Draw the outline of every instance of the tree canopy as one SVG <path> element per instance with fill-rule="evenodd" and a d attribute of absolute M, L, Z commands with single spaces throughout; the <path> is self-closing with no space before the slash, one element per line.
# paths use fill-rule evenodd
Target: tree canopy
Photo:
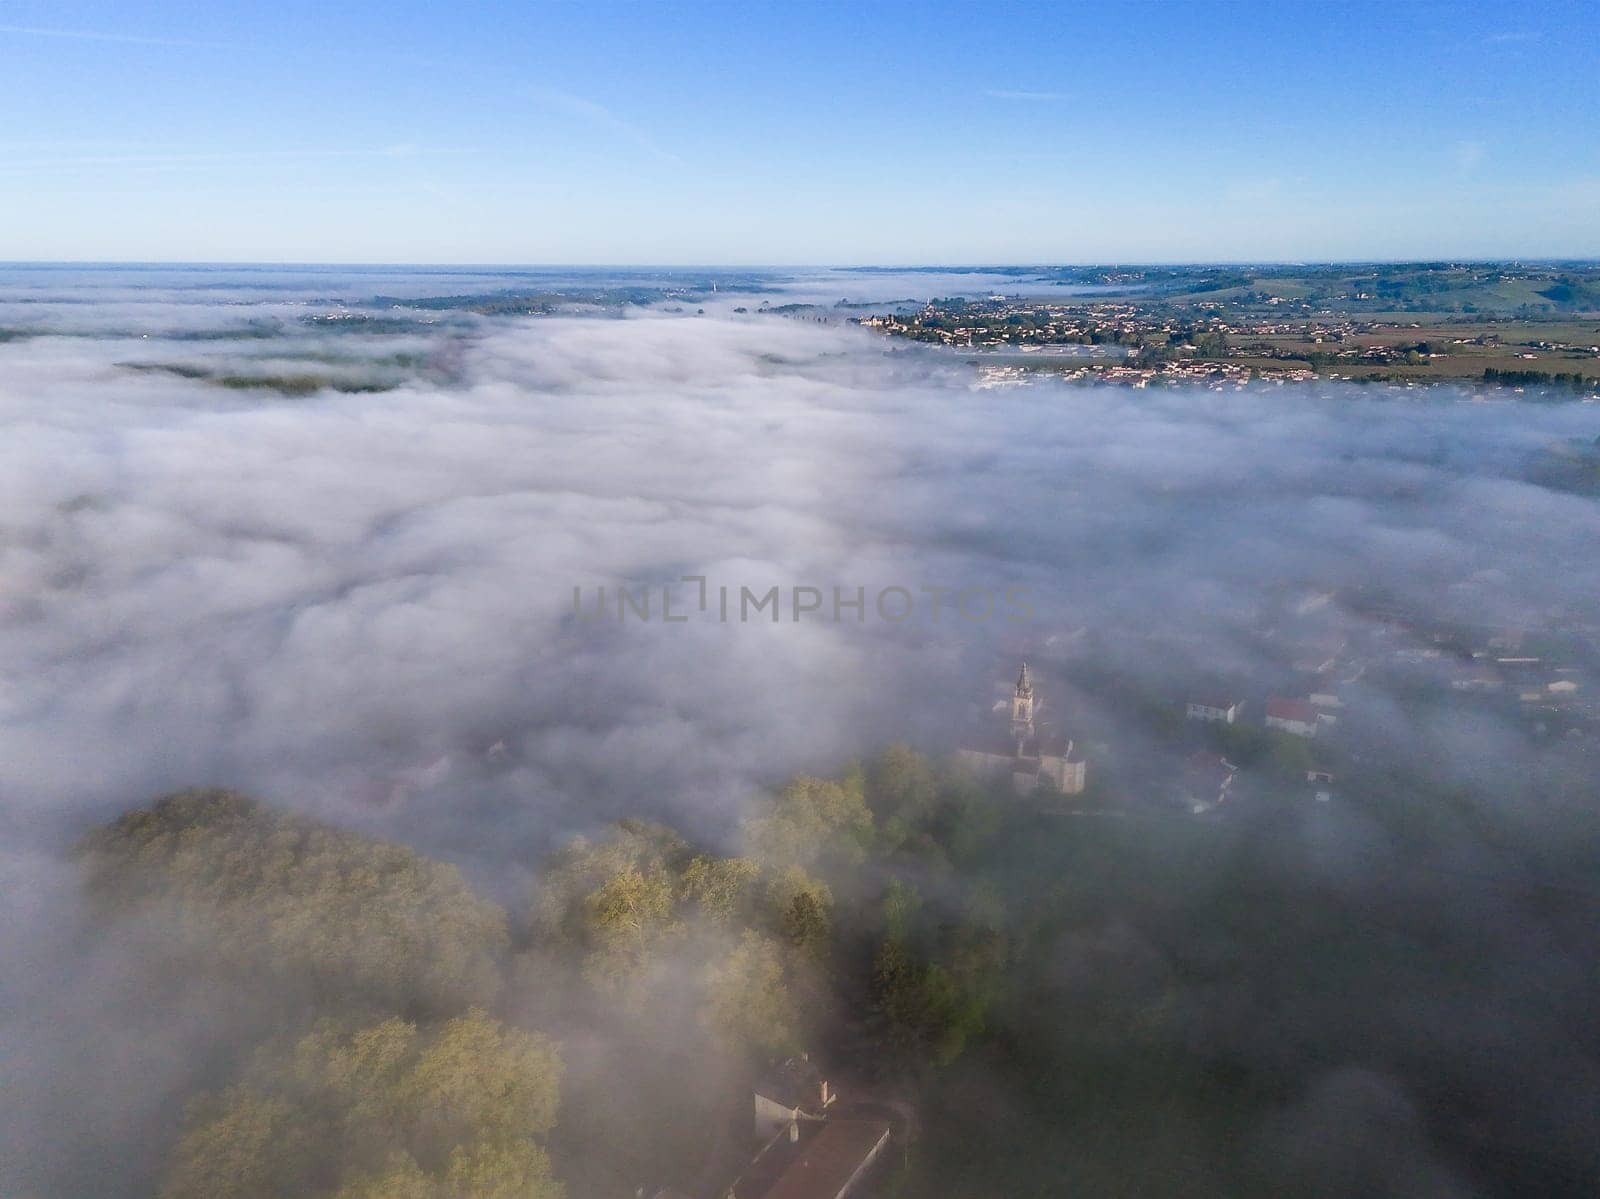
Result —
<path fill-rule="evenodd" d="M 168 796 L 91 833 L 80 845 L 90 899 L 108 919 L 136 910 L 165 921 L 206 969 L 221 968 L 288 987 L 303 987 L 314 1003 L 370 1004 L 383 1010 L 422 1016 L 457 1012 L 473 1003 L 492 1003 L 500 984 L 501 963 L 509 947 L 505 915 L 499 907 L 474 895 L 455 868 L 407 849 L 260 804 L 226 790 L 194 790 Z"/>
<path fill-rule="evenodd" d="M 538 1142 L 555 1123 L 563 1063 L 553 1043 L 543 1036 L 508 1028 L 476 1009 L 428 1031 L 397 1017 L 357 1026 L 324 1020 L 302 1037 L 265 1045 L 237 1084 L 195 1104 L 161 1191 L 162 1199 L 266 1199 L 286 1195 L 335 1199 L 559 1199 L 563 1188 L 551 1177 L 549 1159 Z"/>
<path fill-rule="evenodd" d="M 862 778 L 857 773 L 838 781 L 800 775 L 783 788 L 769 808 L 751 819 L 746 826 L 747 841 L 756 857 L 771 866 L 811 866 L 824 861 L 858 866 L 865 858 L 870 845 L 874 826 L 872 813 L 866 805 Z"/>

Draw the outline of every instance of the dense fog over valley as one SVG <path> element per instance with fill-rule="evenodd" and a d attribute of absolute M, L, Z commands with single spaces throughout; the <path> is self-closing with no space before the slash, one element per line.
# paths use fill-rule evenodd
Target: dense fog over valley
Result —
<path fill-rule="evenodd" d="M 0 884 L 4 894 L 0 1194 L 42 1196 L 153 1194 L 187 1094 L 231 1078 L 218 1047 L 241 1016 L 228 984 L 139 981 L 170 935 L 156 922 L 97 927 L 72 847 L 97 827 L 174 790 L 216 786 L 456 865 L 475 892 L 511 910 L 514 947 L 545 856 L 624 817 L 663 822 L 711 853 L 741 854 L 769 796 L 798 774 L 835 778 L 901 741 L 939 762 L 989 735 L 1026 659 L 1046 723 L 1088 761 L 1083 808 L 997 835 L 982 869 L 1012 913 L 1044 894 L 1078 915 L 1009 934 L 1034 997 L 1028 1030 L 1000 1003 L 987 1026 L 1015 1059 L 1085 1033 L 1049 1011 L 1153 1012 L 1132 1031 L 1107 1021 L 1106 1059 L 1158 1054 L 1142 1036 L 1225 1058 L 1186 1094 L 1252 1077 L 1249 1120 L 1207 1129 L 1140 1110 L 1070 1165 L 1089 1193 L 1106 1193 L 1107 1161 L 1146 1162 L 1145 1192 L 1229 1193 L 1245 1175 L 1266 1194 L 1580 1193 L 1599 1165 L 1600 1045 L 1594 1020 L 1595 692 L 1600 682 L 1600 505 L 1556 469 L 1600 439 L 1600 407 L 1462 390 L 1318 382 L 1235 387 L 985 386 L 969 355 L 887 339 L 850 321 L 878 305 L 1029 284 L 998 275 L 820 272 L 473 272 L 5 268 L 0 274 Z M 1016 1170 L 1059 1179 L 1082 1109 L 971 1048 L 921 1105 L 930 1137 L 947 1136 L 956 1093 L 1016 1134 Z M 1258 721 L 1266 701 L 1335 693 L 1338 714 L 1302 745 L 1202 743 L 1184 704 L 1226 695 Z M 1470 945 L 1482 956 L 1398 994 L 1327 968 L 1263 967 L 1350 934 L 1412 959 Z M 586 1041 L 529 997 L 531 972 L 497 1008 L 563 1041 L 574 1095 L 585 1093 Z M 1240 772 L 1228 804 L 1187 804 L 1173 783 L 1213 748 Z M 965 910 L 961 861 L 916 873 L 928 910 Z M 1101 875 L 1084 836 L 1124 838 L 1137 868 Z M 1259 878 L 1323 897 L 1341 913 L 1332 931 Z M 836 902 L 873 901 L 892 867 L 832 883 Z M 562 1115 L 553 1148 L 558 1168 L 606 1150 L 561 1142 L 581 1124 Z M 739 591 L 776 588 L 780 607 L 739 616 Z M 1272 990 L 1290 976 L 1316 983 L 1285 1016 Z M 910 614 L 891 620 L 875 600 L 890 588 L 910 593 Z M 649 597 L 649 618 L 617 605 L 617 588 Z M 608 1193 L 570 1167 L 571 1198 Z M 797 589 L 812 588 L 821 606 L 795 615 Z"/>

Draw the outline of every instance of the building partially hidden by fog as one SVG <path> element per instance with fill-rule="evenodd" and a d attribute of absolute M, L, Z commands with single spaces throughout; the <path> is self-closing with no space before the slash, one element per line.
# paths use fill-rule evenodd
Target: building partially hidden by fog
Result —
<path fill-rule="evenodd" d="M 1086 780 L 1086 761 L 1076 750 L 1073 741 L 1036 718 L 1041 707 L 1027 665 L 1023 662 L 1011 699 L 1009 729 L 995 729 L 993 736 L 975 746 L 958 750 L 958 758 L 979 774 L 990 776 L 1008 775 L 1013 789 L 1020 794 L 1033 794 L 1042 788 L 1070 795 L 1082 793 Z"/>
<path fill-rule="evenodd" d="M 764 1141 L 796 1121 L 824 1119 L 837 1098 L 828 1081 L 806 1054 L 786 1060 L 758 1081 L 754 1088 L 754 1115 L 756 1135 Z"/>
<path fill-rule="evenodd" d="M 891 1124 L 883 1111 L 872 1104 L 843 1105 L 823 1074 L 805 1054 L 782 1063 L 754 1087 L 754 1130 L 761 1147 L 744 1171 L 719 1195 L 719 1199 L 844 1199 L 857 1192 L 891 1138 Z M 654 1199 L 673 1199 L 672 1192 L 658 1192 Z"/>

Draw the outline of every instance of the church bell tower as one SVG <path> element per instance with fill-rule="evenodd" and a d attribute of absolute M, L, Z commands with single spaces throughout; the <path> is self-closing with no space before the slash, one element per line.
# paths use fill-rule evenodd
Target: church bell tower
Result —
<path fill-rule="evenodd" d="M 1025 661 L 1022 666 L 1014 692 L 1011 713 L 1011 733 L 1020 744 L 1034 736 L 1034 691 Z"/>

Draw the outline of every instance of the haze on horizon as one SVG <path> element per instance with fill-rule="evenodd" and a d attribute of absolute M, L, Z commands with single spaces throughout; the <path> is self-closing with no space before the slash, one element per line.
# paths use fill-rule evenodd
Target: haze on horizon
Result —
<path fill-rule="evenodd" d="M 1265 4 L 1007 6 L 992 12 L 956 4 L 754 10 L 734 5 L 277 5 L 256 11 L 177 3 L 53 5 L 24 0 L 1 9 L 0 260 L 720 264 L 1353 260 L 1600 256 L 1600 11 L 1585 3 L 1282 6 Z"/>

